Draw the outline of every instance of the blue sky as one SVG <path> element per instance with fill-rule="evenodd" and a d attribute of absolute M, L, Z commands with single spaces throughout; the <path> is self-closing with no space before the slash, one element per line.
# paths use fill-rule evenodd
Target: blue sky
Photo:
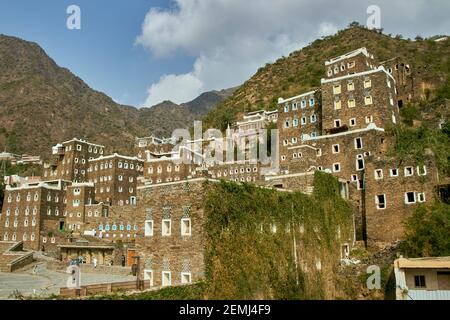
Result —
<path fill-rule="evenodd" d="M 162 59 L 155 59 L 141 46 L 134 44 L 136 37 L 140 34 L 145 15 L 150 8 L 155 6 L 168 8 L 168 1 L 143 0 L 121 1 L 93 0 L 44 0 L 34 1 L 14 0 L 8 1 L 0 0 L 0 33 L 19 37 L 31 41 L 36 42 L 60 65 L 68 68 L 95 89 L 106 93 L 117 101 L 132 105 L 140 105 L 145 101 L 147 88 L 159 79 L 163 73 L 188 72 L 192 64 L 192 58 L 185 56 L 181 58 L 177 57 Z M 81 9 L 81 30 L 67 30 L 66 25 L 67 15 L 66 10 L 70 4 L 77 4 Z"/>
<path fill-rule="evenodd" d="M 439 34 L 450 34 L 450 0 L 436 0 L 272 0 L 109 0 L 0 0 L 0 33 L 15 36 L 38 43 L 60 66 L 67 67 L 94 89 L 104 92 L 120 103 L 138 106 L 151 106 L 164 100 L 171 100 L 177 103 L 189 101 L 205 91 L 227 88 L 241 84 L 253 75 L 259 67 L 306 45 L 317 38 L 331 34 L 355 21 L 365 24 L 368 17 L 367 8 L 375 3 L 380 9 L 380 22 L 386 33 L 399 34 L 413 38 L 419 34 L 424 37 Z M 67 7 L 74 4 L 81 8 L 81 30 L 70 30 L 66 29 Z"/>

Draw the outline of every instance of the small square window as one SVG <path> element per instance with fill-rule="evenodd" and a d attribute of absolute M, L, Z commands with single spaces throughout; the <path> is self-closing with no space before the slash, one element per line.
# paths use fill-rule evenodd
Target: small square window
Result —
<path fill-rule="evenodd" d="M 372 96 L 366 96 L 365 99 L 365 105 L 372 105 L 373 103 L 373 101 Z"/>
<path fill-rule="evenodd" d="M 414 276 L 415 289 L 416 288 L 426 288 L 426 283 L 425 276 L 423 275 L 416 275 L 418 276 Z"/>
<path fill-rule="evenodd" d="M 349 99 L 348 102 L 348 107 L 350 108 L 354 108 L 356 105 L 355 99 Z"/>
<path fill-rule="evenodd" d="M 354 174 L 351 175 L 351 180 L 352 182 L 356 182 L 358 179 L 358 175 Z"/>
<path fill-rule="evenodd" d="M 374 175 L 376 180 L 380 180 L 383 179 L 383 171 L 382 169 L 378 169 L 374 171 Z"/>
<path fill-rule="evenodd" d="M 398 169 L 394 168 L 395 169 L 390 169 L 390 176 L 393 177 L 398 177 Z"/>
<path fill-rule="evenodd" d="M 418 166 L 417 169 L 417 174 L 420 176 L 426 176 L 427 174 L 427 170 L 425 165 L 421 166 Z"/>
<path fill-rule="evenodd" d="M 183 272 L 181 274 L 181 284 L 187 284 L 191 283 L 191 273 Z"/>
<path fill-rule="evenodd" d="M 414 172 L 414 171 L 413 167 L 405 167 L 404 169 L 404 173 L 405 177 L 412 176 L 413 176 Z"/>
<path fill-rule="evenodd" d="M 335 101 L 334 104 L 334 109 L 336 110 L 340 110 L 341 108 L 341 101 L 339 100 L 337 101 Z"/>

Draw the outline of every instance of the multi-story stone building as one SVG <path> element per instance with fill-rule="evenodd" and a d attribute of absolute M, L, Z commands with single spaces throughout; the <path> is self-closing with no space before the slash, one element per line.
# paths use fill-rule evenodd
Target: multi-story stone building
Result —
<path fill-rule="evenodd" d="M 95 196 L 94 187 L 94 183 L 75 183 L 67 188 L 66 197 L 66 207 L 64 213 L 66 220 L 66 229 L 75 233 L 80 233 L 81 228 L 85 221 L 86 210 L 86 206 L 93 204 Z"/>
<path fill-rule="evenodd" d="M 88 173 L 88 180 L 95 185 L 95 201 L 100 202 L 109 203 L 113 205 L 123 205 L 134 204 L 136 201 L 136 196 L 137 178 L 143 174 L 144 161 L 137 158 L 114 154 L 115 155 L 103 156 L 89 160 Z"/>
<path fill-rule="evenodd" d="M 87 177 L 88 161 L 103 155 L 104 153 L 104 146 L 95 144 L 74 138 L 74 139 L 55 145 L 52 149 L 52 157 L 49 163 L 44 165 L 44 169 L 43 180 L 49 180 L 62 179 L 75 182 L 87 182 Z"/>
<path fill-rule="evenodd" d="M 0 217 L 0 235 L 2 240 L 7 241 L 23 241 L 25 248 L 36 250 L 49 250 L 49 248 L 55 247 L 58 242 L 64 241 L 65 236 L 62 232 L 65 228 L 64 209 L 65 207 L 64 200 L 67 188 L 72 182 L 61 180 L 24 184 L 19 187 L 12 187 L 7 185 L 5 191 L 5 199 Z"/>

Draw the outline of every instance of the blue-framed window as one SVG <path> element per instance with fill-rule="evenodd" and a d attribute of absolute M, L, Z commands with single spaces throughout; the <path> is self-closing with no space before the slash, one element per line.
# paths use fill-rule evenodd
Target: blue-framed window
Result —
<path fill-rule="evenodd" d="M 309 103 L 309 104 L 312 108 L 315 104 L 315 99 L 314 98 L 310 98 Z"/>

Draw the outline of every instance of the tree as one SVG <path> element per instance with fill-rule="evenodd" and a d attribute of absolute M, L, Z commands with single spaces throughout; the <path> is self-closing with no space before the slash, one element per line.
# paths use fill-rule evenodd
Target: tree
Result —
<path fill-rule="evenodd" d="M 420 206 L 409 219 L 405 222 L 406 232 L 406 238 L 402 245 L 402 252 L 409 257 L 421 257 L 450 256 L 450 205 L 442 203 L 438 203 L 432 206 Z"/>

